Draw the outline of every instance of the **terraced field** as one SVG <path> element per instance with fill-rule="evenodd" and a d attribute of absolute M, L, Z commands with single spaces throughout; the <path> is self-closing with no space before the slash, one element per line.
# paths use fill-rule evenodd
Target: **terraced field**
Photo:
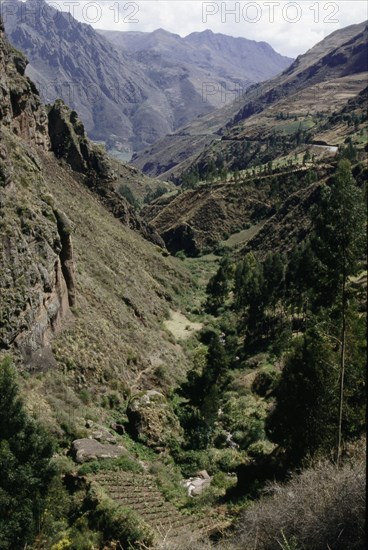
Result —
<path fill-rule="evenodd" d="M 220 521 L 213 518 L 201 518 L 197 516 L 181 513 L 172 503 L 167 501 L 159 490 L 153 476 L 123 472 L 110 472 L 100 472 L 91 478 L 101 486 L 111 499 L 125 508 L 131 509 L 141 516 L 143 520 L 157 532 L 159 539 L 173 542 L 177 539 L 185 537 L 195 540 L 204 535 L 224 527 L 224 520 Z"/>

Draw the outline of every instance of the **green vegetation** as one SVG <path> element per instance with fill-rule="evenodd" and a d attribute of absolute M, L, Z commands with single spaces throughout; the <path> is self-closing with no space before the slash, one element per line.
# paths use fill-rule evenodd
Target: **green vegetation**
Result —
<path fill-rule="evenodd" d="M 140 206 L 139 202 L 134 195 L 131 189 L 128 185 L 124 184 L 122 184 L 119 188 L 119 193 L 125 198 L 126 198 L 129 203 L 137 210 Z"/>
<path fill-rule="evenodd" d="M 144 204 L 149 204 L 163 195 L 167 193 L 167 188 L 162 185 L 160 185 L 154 190 L 152 190 L 147 193 L 144 198 Z"/>
<path fill-rule="evenodd" d="M 52 442 L 46 432 L 31 418 L 27 414 L 20 398 L 14 370 L 9 360 L 5 359 L 0 365 L 0 468 L 1 472 L 0 481 L 0 548 L 6 550 L 10 548 L 22 548 L 33 541 L 38 531 L 42 515 L 46 505 L 46 496 L 48 488 L 55 473 L 51 461 L 53 450 Z"/>
<path fill-rule="evenodd" d="M 19 372 L 20 391 L 9 359 L 0 364 L 0 549 L 65 550 L 202 549 L 198 538 L 203 528 L 213 536 L 202 543 L 205 548 L 254 550 L 351 549 L 363 548 L 363 485 L 362 443 L 365 426 L 366 264 L 363 239 L 365 224 L 363 204 L 368 170 L 363 165 L 366 130 L 363 96 L 355 99 L 350 112 L 309 114 L 305 108 L 285 114 L 271 102 L 254 126 L 246 112 L 240 112 L 235 134 L 228 125 L 183 176 L 184 187 L 192 188 L 203 181 L 211 182 L 187 193 L 140 175 L 138 171 L 109 160 L 102 150 L 89 144 L 77 115 L 59 103 L 49 111 L 59 121 L 57 109 L 66 117 L 64 132 L 50 122 L 50 136 L 59 160 L 24 140 L 10 126 L 1 125 L 0 178 L 3 234 L 1 240 L 1 350 L 10 350 Z M 160 237 L 122 201 L 116 200 L 116 190 L 135 207 L 158 200 L 145 211 L 168 224 L 159 231 L 172 242 L 177 258 L 158 246 Z M 65 262 L 75 263 L 77 300 L 69 310 L 65 287 Z M 30 107 L 18 106 L 43 141 L 42 113 L 33 114 L 39 102 L 34 96 Z M 20 93 L 21 73 L 9 87 L 5 71 L 5 97 L 25 99 L 29 81 Z M 159 211 L 174 198 L 184 211 Z M 68 260 L 59 253 L 68 237 Z M 156 200 L 170 189 L 173 196 Z M 174 227 L 180 216 L 181 232 Z M 249 112 L 263 108 L 255 103 Z M 137 229 L 157 245 L 142 238 Z"/>
<path fill-rule="evenodd" d="M 234 308 L 238 316 L 237 333 L 244 341 L 241 353 L 244 361 L 258 350 L 266 349 L 285 364 L 278 383 L 276 378 L 268 380 L 254 379 L 253 390 L 275 398 L 275 405 L 266 422 L 268 436 L 285 450 L 290 466 L 319 455 L 327 455 L 333 448 L 337 449 L 337 461 L 341 458 L 342 442 L 359 437 L 364 428 L 364 397 L 362 391 L 365 345 L 363 336 L 365 322 L 358 313 L 356 299 L 350 283 L 351 277 L 357 274 L 364 249 L 363 239 L 364 231 L 363 197 L 352 176 L 349 162 L 343 159 L 339 164 L 333 179 L 321 189 L 320 201 L 312 213 L 312 230 L 308 240 L 285 257 L 271 253 L 262 260 L 250 253 L 237 264 L 233 278 L 230 270 L 225 278 L 222 265 L 211 281 L 221 280 L 220 294 L 217 285 L 211 284 L 207 287 L 210 293 L 209 303 L 221 297 L 221 304 L 225 303 L 232 288 Z M 264 430 L 265 416 L 260 415 L 260 431 Z M 225 392 L 220 406 L 229 407 Z M 231 425 L 234 430 L 234 410 Z"/>
<path fill-rule="evenodd" d="M 136 548 L 140 545 L 144 545 L 149 548 L 154 541 L 154 534 L 147 524 L 146 525 L 138 515 L 130 509 L 125 509 L 114 502 L 106 496 L 94 493 L 92 490 L 89 496 L 95 507 L 90 516 L 93 523 L 103 534 L 103 543 L 113 540 L 118 541 L 121 547 L 129 547 Z"/>

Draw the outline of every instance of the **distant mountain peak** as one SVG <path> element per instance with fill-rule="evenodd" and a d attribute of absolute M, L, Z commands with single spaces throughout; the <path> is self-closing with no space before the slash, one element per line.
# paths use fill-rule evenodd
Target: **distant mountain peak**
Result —
<path fill-rule="evenodd" d="M 177 33 L 172 33 L 160 27 L 152 32 L 153 35 L 160 35 L 165 36 L 176 37 L 180 38 L 180 35 L 176 34 Z M 148 34 L 150 33 L 146 33 L 144 34 Z"/>
<path fill-rule="evenodd" d="M 126 160 L 131 152 L 136 152 L 150 145 L 162 137 L 201 115 L 206 114 L 232 100 L 234 94 L 240 94 L 253 83 L 262 81 L 281 72 L 290 64 L 290 60 L 273 52 L 271 56 L 255 43 L 244 41 L 239 45 L 236 38 L 217 35 L 209 30 L 185 39 L 162 28 L 148 33 L 137 32 L 97 31 L 91 26 L 77 21 L 67 12 L 60 12 L 43 0 L 27 0 L 40 7 L 26 9 L 27 4 L 14 0 L 18 10 L 12 5 L 5 23 L 6 31 L 11 42 L 28 56 L 30 63 L 27 74 L 36 82 L 45 103 L 51 103 L 60 97 L 80 114 L 88 134 L 92 139 L 105 142 L 118 155 L 122 154 Z"/>

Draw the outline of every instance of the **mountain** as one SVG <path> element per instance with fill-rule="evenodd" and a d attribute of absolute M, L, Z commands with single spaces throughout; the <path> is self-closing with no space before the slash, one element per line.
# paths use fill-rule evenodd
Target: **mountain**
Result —
<path fill-rule="evenodd" d="M 78 112 L 91 139 L 104 142 L 123 160 L 129 159 L 132 151 L 138 151 L 197 116 L 211 111 L 224 100 L 223 94 L 219 93 L 219 86 L 239 90 L 258 80 L 268 78 L 284 69 L 292 61 L 277 54 L 267 45 L 244 41 L 244 45 L 240 49 L 244 55 L 239 69 L 234 62 L 226 71 L 229 55 L 216 50 L 213 36 L 204 33 L 203 55 L 196 55 L 195 37 L 188 41 L 161 30 L 152 33 L 152 39 L 158 48 L 151 48 L 148 36 L 146 40 L 147 49 L 137 53 L 129 49 L 129 41 L 124 42 L 124 33 L 113 34 L 115 46 L 104 36 L 110 37 L 110 33 L 99 33 L 90 26 L 76 21 L 70 14 L 58 11 L 43 0 L 29 0 L 25 3 L 16 0 L 12 0 L 3 7 L 6 32 L 11 42 L 28 56 L 30 63 L 27 73 L 37 85 L 44 102 L 50 103 L 59 97 Z M 218 42 L 227 47 L 233 41 L 232 51 L 237 49 L 236 40 L 219 35 Z M 208 82 L 211 94 L 203 101 L 202 85 Z M 260 71 L 254 67 L 254 57 L 264 69 Z M 203 67 L 197 67 L 196 63 L 202 63 Z M 213 81 L 216 89 L 213 93 Z"/>
<path fill-rule="evenodd" d="M 238 97 L 253 83 L 263 81 L 280 72 L 291 64 L 292 59 L 282 56 L 276 52 L 266 43 L 228 36 L 208 30 L 191 34 L 183 38 L 161 29 L 150 33 L 136 32 L 98 31 L 123 52 L 131 54 L 131 58 L 144 67 L 145 71 L 156 84 L 166 90 L 172 102 L 181 92 L 180 85 L 184 78 L 193 88 L 202 99 L 202 103 L 207 103 L 213 107 L 220 107 Z M 182 112 L 176 117 L 174 125 L 176 128 L 184 124 L 183 120 L 195 117 L 184 113 L 194 108 L 184 94 Z"/>
<path fill-rule="evenodd" d="M 78 22 L 68 14 L 58 11 L 41 0 L 33 0 L 23 3 L 14 1 L 8 7 L 4 14 L 6 31 L 10 41 L 28 56 L 30 63 L 27 73 L 38 86 L 42 99 L 48 104 L 61 97 L 79 113 L 91 138 L 101 141 L 107 141 L 114 136 L 123 146 L 128 146 L 130 142 L 138 143 L 145 140 L 144 133 L 139 131 L 140 119 L 140 109 L 144 107 L 147 97 L 163 96 L 159 92 L 138 68 L 115 50 L 109 43 L 89 26 Z M 155 121 L 157 132 L 154 137 L 158 137 L 163 130 L 168 131 L 171 129 L 158 114 Z"/>
<path fill-rule="evenodd" d="M 220 155 L 228 158 L 228 168 L 233 169 L 246 168 L 254 155 L 254 148 L 267 149 L 266 162 L 276 156 L 266 145 L 267 140 L 271 139 L 279 145 L 276 152 L 283 150 L 283 142 L 298 131 L 300 125 L 305 129 L 311 130 L 309 139 L 318 139 L 318 131 L 323 125 L 323 119 L 334 111 L 339 111 L 349 99 L 353 98 L 363 90 L 367 82 L 367 58 L 366 54 L 367 24 L 362 23 L 336 31 L 315 46 L 305 54 L 298 57 L 291 66 L 280 75 L 266 82 L 250 87 L 240 99 L 225 107 L 198 119 L 174 133 L 167 136 L 134 158 L 134 163 L 149 175 L 159 176 L 163 179 L 178 176 L 193 169 L 199 171 L 199 176 L 206 171 L 206 165 Z M 251 151 L 244 155 L 245 142 L 252 144 Z M 290 121 L 285 122 L 290 117 L 294 123 L 294 127 Z M 239 158 L 243 158 L 243 164 L 239 165 Z M 237 159 L 233 164 L 230 159 Z"/>
<path fill-rule="evenodd" d="M 355 501 L 364 502 L 365 362 L 366 262 L 361 234 L 365 226 L 363 190 L 367 179 L 367 89 L 353 96 L 337 111 L 324 116 L 320 136 L 344 141 L 336 159 L 330 145 L 286 142 L 287 156 L 250 170 L 226 171 L 226 164 L 213 166 L 208 183 L 185 182 L 193 188 L 171 190 L 140 211 L 125 199 L 126 187 L 155 189 L 158 184 L 134 169 L 110 158 L 102 147 L 89 141 L 80 117 L 60 99 L 45 107 L 33 82 L 25 75 L 27 59 L 7 42 L 0 17 L 0 435 L 2 474 L 0 478 L 0 544 L 2 548 L 141 548 L 179 550 L 226 547 L 233 550 L 249 548 L 256 539 L 265 548 L 276 548 L 280 539 L 311 548 L 364 548 L 364 506 Z M 286 480 L 294 469 L 318 458 L 321 464 L 283 486 L 278 483 L 269 498 L 261 492 L 267 480 Z M 341 466 L 326 463 L 335 453 L 338 396 L 343 407 L 342 438 L 344 442 Z M 338 391 L 339 360 L 345 374 L 340 376 L 345 396 Z M 285 501 L 289 507 L 288 524 L 284 520 Z M 214 182 L 217 168 L 223 181 Z M 335 494 L 344 499 L 343 511 Z"/>
<path fill-rule="evenodd" d="M 335 157 L 342 154 L 348 144 L 352 151 L 350 157 L 356 160 L 355 149 L 362 156 L 368 128 L 366 108 L 368 88 L 368 70 L 366 52 L 367 25 L 363 23 L 334 33 L 300 58 L 280 76 L 268 82 L 252 87 L 246 92 L 241 109 L 236 105 L 229 106 L 186 127 L 184 131 L 167 137 L 153 146 L 153 153 L 136 157 L 136 163 L 150 173 L 171 179 L 182 186 L 181 192 L 161 197 L 143 210 L 144 217 L 156 228 L 171 252 L 176 253 L 182 248 L 188 255 L 197 255 L 214 249 L 236 245 L 261 254 L 277 250 L 284 253 L 308 234 L 308 211 L 318 198 L 320 185 L 334 173 L 336 161 Z M 231 114 L 231 109 L 237 110 L 226 122 L 220 119 Z"/>

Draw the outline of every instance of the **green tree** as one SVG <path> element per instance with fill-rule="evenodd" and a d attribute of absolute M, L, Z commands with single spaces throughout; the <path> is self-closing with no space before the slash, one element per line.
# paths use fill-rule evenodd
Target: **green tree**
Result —
<path fill-rule="evenodd" d="M 53 451 L 51 441 L 47 435 L 27 414 L 20 398 L 14 371 L 9 360 L 5 360 L 0 366 L 0 516 L 0 549 L 21 549 L 28 543 L 32 542 L 37 532 L 49 484 L 54 474 L 50 461 Z"/>
<path fill-rule="evenodd" d="M 122 184 L 119 188 L 119 192 L 121 196 L 122 196 L 128 201 L 130 205 L 134 207 L 134 209 L 139 209 L 140 205 L 133 192 L 129 186 L 125 184 Z"/>
<path fill-rule="evenodd" d="M 315 328 L 311 328 L 303 337 L 297 341 L 285 364 L 280 381 L 276 390 L 276 405 L 267 420 L 266 427 L 270 439 L 286 449 L 292 466 L 299 466 L 305 457 L 313 457 L 322 452 L 329 451 L 332 447 L 336 431 L 337 395 L 337 377 L 334 369 L 335 359 L 335 353 L 330 340 L 319 333 Z"/>
<path fill-rule="evenodd" d="M 316 274 L 318 276 L 315 295 L 318 301 L 318 306 L 323 305 L 330 307 L 335 304 L 339 315 L 340 335 L 340 361 L 339 418 L 337 452 L 337 462 L 340 462 L 341 453 L 343 408 L 346 350 L 348 291 L 349 277 L 357 273 L 358 266 L 364 250 L 364 231 L 365 219 L 362 194 L 351 173 L 351 163 L 347 160 L 341 160 L 338 165 L 333 183 L 323 189 L 320 204 L 314 219 L 314 237 L 312 244 L 317 259 Z"/>
<path fill-rule="evenodd" d="M 237 267 L 235 275 L 235 286 L 234 290 L 235 300 L 235 308 L 243 314 L 243 322 L 247 330 L 248 336 L 251 340 L 257 335 L 262 325 L 264 318 L 264 312 L 267 301 L 263 264 L 252 254 L 248 254 L 245 258 Z"/>
<path fill-rule="evenodd" d="M 206 293 L 207 291 L 208 297 L 206 303 L 206 308 L 208 312 L 216 314 L 219 308 L 223 306 L 228 295 L 229 289 L 229 280 L 231 273 L 231 266 L 229 258 L 226 255 L 220 262 L 219 268 L 215 275 L 210 280 L 207 286 Z"/>
<path fill-rule="evenodd" d="M 179 393 L 186 399 L 186 403 L 181 407 L 180 418 L 181 423 L 187 434 L 189 446 L 192 448 L 206 448 L 212 440 L 215 423 L 217 419 L 222 394 L 228 383 L 228 369 L 229 361 L 224 346 L 217 334 L 213 333 L 209 342 L 206 362 L 201 373 L 193 370 L 188 373 L 188 380 L 181 387 Z"/>
<path fill-rule="evenodd" d="M 283 294 L 285 270 L 285 263 L 280 254 L 276 253 L 272 254 L 268 254 L 263 263 L 264 289 L 264 301 L 268 301 L 268 304 L 274 307 Z"/>
<path fill-rule="evenodd" d="M 350 162 L 342 159 L 339 163 L 332 185 L 323 186 L 321 194 L 321 199 L 314 213 L 313 220 L 313 227 L 312 248 L 316 258 L 314 290 L 316 303 L 316 307 L 328 307 L 340 300 L 349 276 L 356 274 L 358 266 L 364 250 L 364 231 L 365 217 L 362 194 L 352 175 Z"/>

